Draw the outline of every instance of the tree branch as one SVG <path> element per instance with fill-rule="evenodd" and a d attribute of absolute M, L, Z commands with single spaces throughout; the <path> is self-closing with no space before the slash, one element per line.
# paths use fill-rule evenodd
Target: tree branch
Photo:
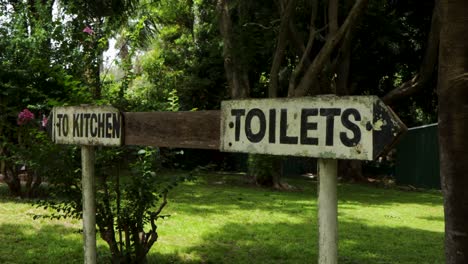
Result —
<path fill-rule="evenodd" d="M 349 72 L 350 68 L 352 44 L 353 33 L 351 29 L 345 36 L 341 46 L 340 50 L 336 59 L 336 65 L 334 68 L 337 75 L 335 80 L 336 94 L 339 95 L 349 95 L 350 91 L 348 88 Z"/>
<path fill-rule="evenodd" d="M 309 66 L 310 65 L 309 58 L 309 54 L 313 46 L 314 41 L 315 39 L 315 35 L 317 32 L 315 25 L 315 21 L 317 17 L 318 9 L 318 1 L 313 1 L 312 6 L 310 22 L 309 36 L 306 47 L 299 62 L 296 66 L 292 73 L 289 83 L 288 91 L 288 95 L 294 92 L 297 77 L 302 70 L 303 70 L 304 66 L 305 65 Z"/>
<path fill-rule="evenodd" d="M 270 80 L 269 85 L 268 94 L 270 98 L 277 97 L 278 95 L 278 73 L 283 59 L 286 46 L 287 42 L 287 37 L 290 20 L 294 12 L 296 0 L 289 0 L 281 16 L 281 20 L 280 29 L 278 35 L 278 41 L 270 72 Z"/>
<path fill-rule="evenodd" d="M 298 57 L 302 57 L 306 49 L 306 46 L 304 45 L 304 41 L 297 31 L 297 30 L 293 22 L 291 21 L 290 21 L 288 29 L 288 33 L 289 37 L 291 40 L 291 44 L 295 46 L 294 47 L 296 51 Z"/>
<path fill-rule="evenodd" d="M 156 221 L 158 218 L 163 209 L 167 204 L 167 196 L 168 192 L 166 190 L 163 194 L 163 201 L 157 211 L 151 215 L 150 219 L 151 229 L 148 233 L 144 235 L 144 244 L 143 244 L 145 252 L 148 253 L 151 248 L 158 238 Z"/>
<path fill-rule="evenodd" d="M 329 0 L 328 11 L 328 17 L 329 31 L 329 35 L 332 36 L 338 31 L 338 4 L 339 6 L 338 0 Z"/>
<path fill-rule="evenodd" d="M 438 5 L 437 4 L 434 8 L 431 21 L 431 26 L 430 31 L 427 42 L 427 47 L 418 73 L 409 80 L 405 82 L 395 89 L 387 93 L 382 99 L 386 104 L 392 104 L 396 101 L 403 98 L 416 93 L 422 89 L 430 80 L 435 71 L 438 57 L 439 46 L 440 36 L 440 30 L 441 26 L 439 14 Z"/>
<path fill-rule="evenodd" d="M 317 90 L 317 87 L 312 87 L 313 81 L 318 75 L 330 57 L 331 54 L 335 49 L 350 28 L 354 26 L 357 20 L 363 13 L 368 2 L 368 0 L 357 0 L 346 19 L 335 35 L 328 38 L 326 42 L 312 63 L 308 68 L 305 74 L 297 87 L 291 95 L 297 97 L 304 96 L 310 93 L 311 89 Z"/>

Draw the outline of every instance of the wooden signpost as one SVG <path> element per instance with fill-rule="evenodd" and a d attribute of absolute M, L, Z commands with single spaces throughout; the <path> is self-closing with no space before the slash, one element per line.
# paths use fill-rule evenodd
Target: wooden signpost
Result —
<path fill-rule="evenodd" d="M 221 150 L 231 152 L 244 152 L 265 154 L 302 156 L 322 158 L 364 160 L 373 160 L 392 145 L 392 144 L 401 133 L 404 126 L 394 114 L 376 96 L 355 96 L 349 97 L 319 96 L 314 97 L 250 100 L 235 100 L 222 102 L 221 125 Z"/>
<path fill-rule="evenodd" d="M 83 228 L 84 254 L 84 263 L 89 264 L 96 264 L 96 217 L 95 187 L 94 164 L 95 159 L 94 150 L 94 146 L 98 145 L 109 146 L 120 146 L 122 143 L 123 135 L 122 128 L 123 120 L 120 113 L 117 109 L 106 106 L 78 106 L 74 107 L 55 107 L 52 111 L 52 139 L 55 143 L 64 144 L 72 144 L 81 145 L 82 170 Z"/>
<path fill-rule="evenodd" d="M 228 101 L 222 102 L 221 111 L 221 151 L 316 157 L 318 158 L 319 189 L 318 195 L 319 235 L 319 264 L 336 264 L 338 259 L 337 181 L 337 159 L 373 160 L 390 148 L 406 128 L 396 115 L 375 96 L 354 96 L 350 97 L 320 96 L 319 97 L 279 99 L 245 100 Z"/>
<path fill-rule="evenodd" d="M 83 223 L 84 233 L 85 263 L 95 263 L 96 259 L 94 163 L 94 146 L 144 145 L 148 146 L 213 149 L 229 152 L 241 152 L 280 155 L 318 157 L 319 185 L 318 209 L 319 219 L 319 263 L 337 263 L 338 250 L 337 213 L 337 159 L 373 160 L 387 151 L 406 130 L 405 126 L 392 111 L 375 96 L 352 96 L 348 97 L 320 96 L 312 97 L 281 99 L 235 100 L 222 102 L 220 111 L 174 112 L 155 112 L 119 113 L 116 109 L 109 107 L 58 107 L 53 109 L 53 122 L 52 138 L 56 143 L 67 144 L 77 144 L 82 146 Z"/>

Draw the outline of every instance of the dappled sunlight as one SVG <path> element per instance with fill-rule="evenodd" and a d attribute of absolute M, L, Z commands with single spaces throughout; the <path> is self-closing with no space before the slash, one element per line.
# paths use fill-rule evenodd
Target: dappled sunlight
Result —
<path fill-rule="evenodd" d="M 0 260 L 1 263 L 82 263 L 82 253 L 81 236 L 76 233 L 76 229 L 66 228 L 59 225 L 45 225 L 38 230 L 28 224 L 15 224 L 0 224 L 0 241 L 3 241 L 1 249 Z M 75 237 L 63 237 L 68 233 L 75 233 Z M 11 243 L 4 243 L 9 240 Z M 16 258 L 21 257 L 21 259 Z"/>
<path fill-rule="evenodd" d="M 350 221 L 358 221 L 373 226 L 401 227 L 410 228 L 442 233 L 444 230 L 443 221 L 430 221 L 430 218 L 443 219 L 443 209 L 442 205 L 432 206 L 409 204 L 399 204 L 392 206 L 387 205 L 379 207 L 355 206 L 356 205 L 350 206 L 346 205 L 339 205 L 339 220 Z M 375 220 L 379 218 L 379 222 Z"/>
<path fill-rule="evenodd" d="M 173 215 L 159 224 L 160 236 L 159 244 L 152 250 L 150 259 L 179 263 L 248 263 L 255 257 L 255 263 L 295 263 L 314 262 L 317 258 L 317 236 L 318 232 L 317 215 L 317 197 L 315 188 L 309 188 L 305 191 L 295 192 L 279 192 L 272 189 L 238 185 L 210 184 L 210 180 L 201 180 L 196 184 L 183 184 L 171 194 L 174 196 L 166 213 Z M 412 252 L 417 248 L 420 261 L 430 255 L 438 264 L 443 257 L 442 245 L 443 241 L 443 222 L 433 221 L 443 214 L 441 198 L 435 193 L 420 193 L 383 189 L 366 186 L 342 184 L 337 195 L 345 198 L 339 201 L 340 263 L 416 263 Z M 393 245 L 391 251 L 387 248 L 389 244 Z M 317 183 L 306 182 L 312 186 Z"/>
<path fill-rule="evenodd" d="M 393 228 L 377 223 L 371 225 L 358 221 L 340 221 L 339 228 L 339 234 L 340 240 L 339 247 L 339 251 L 349 253 L 345 256 L 339 256 L 345 260 L 339 263 L 427 263 L 423 260 L 426 260 L 430 263 L 443 263 L 443 243 L 444 235 L 440 232 L 432 232 L 415 228 L 403 227 Z"/>
<path fill-rule="evenodd" d="M 171 191 L 164 215 L 170 216 L 157 221 L 159 238 L 148 256 L 149 263 L 253 263 L 307 263 L 315 263 L 318 252 L 318 235 L 316 182 L 299 179 L 291 179 L 292 184 L 306 187 L 299 191 L 281 191 L 244 184 L 240 176 L 211 177 L 224 184 L 214 184 L 210 178 L 204 179 L 200 177 L 197 181 L 183 183 Z M 429 259 L 436 263 L 443 263 L 443 209 L 440 194 L 433 192 L 412 192 L 341 183 L 338 190 L 339 204 L 339 263 L 420 263 L 420 260 Z M 31 263 L 31 258 L 40 263 L 82 263 L 82 246 L 81 221 L 74 219 L 51 220 L 47 219 L 32 220 L 32 214 L 44 214 L 46 210 L 33 207 L 29 202 L 4 199 L 0 201 L 0 241 L 5 241 L 0 248 L 0 263 Z M 98 236 L 98 257 L 102 263 L 107 263 L 110 254 L 106 243 Z M 20 262 L 10 258 L 21 256 Z"/>
<path fill-rule="evenodd" d="M 315 233 L 311 228 L 308 232 L 304 232 L 304 228 L 311 223 L 293 224 L 284 222 L 275 224 L 259 223 L 255 224 L 235 223 L 230 223 L 222 225 L 218 229 L 202 234 L 199 243 L 189 247 L 179 248 L 180 252 L 199 258 L 204 262 L 217 263 L 251 263 L 255 258 L 255 263 L 267 263 L 288 261 L 290 263 L 300 263 L 304 256 L 313 257 L 316 251 L 314 240 Z"/>

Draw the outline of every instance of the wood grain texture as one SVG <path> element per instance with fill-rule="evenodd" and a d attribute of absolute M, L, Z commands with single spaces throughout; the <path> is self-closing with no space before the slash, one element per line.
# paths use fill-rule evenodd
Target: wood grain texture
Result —
<path fill-rule="evenodd" d="M 186 148 L 211 149 L 219 149 L 220 135 L 220 111 L 211 111 L 179 112 L 123 112 L 125 132 L 124 145 L 130 145 L 156 146 L 163 147 Z"/>

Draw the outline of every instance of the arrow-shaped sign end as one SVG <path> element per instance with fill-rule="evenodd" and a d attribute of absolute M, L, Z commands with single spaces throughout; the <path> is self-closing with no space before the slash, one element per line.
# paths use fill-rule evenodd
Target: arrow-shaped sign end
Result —
<path fill-rule="evenodd" d="M 403 134 L 407 131 L 407 127 L 405 125 L 398 117 L 390 107 L 386 105 L 379 99 L 374 103 L 373 110 L 373 156 L 374 160 L 381 156 L 387 154 L 395 145 L 399 140 Z"/>

